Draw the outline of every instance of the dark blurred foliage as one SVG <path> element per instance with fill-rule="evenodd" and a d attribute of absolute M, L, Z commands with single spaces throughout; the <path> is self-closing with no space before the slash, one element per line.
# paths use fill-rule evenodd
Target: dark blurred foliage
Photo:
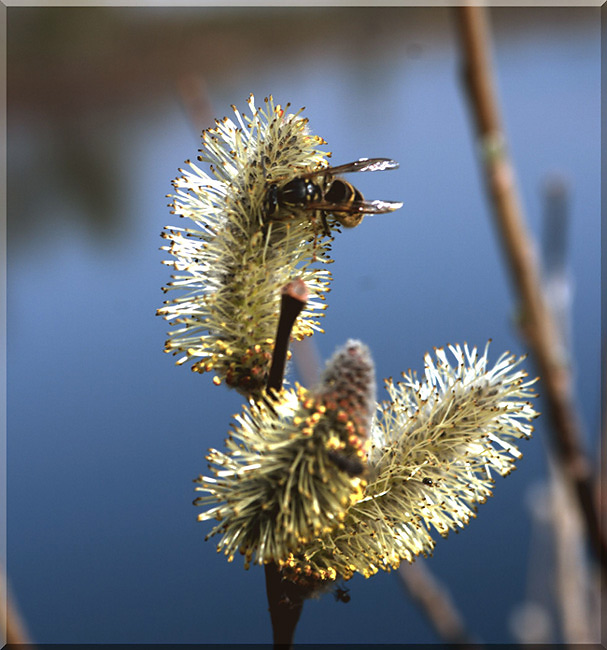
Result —
<path fill-rule="evenodd" d="M 419 35 L 444 32 L 451 18 L 448 8 L 397 8 L 351 7 L 195 8 L 9 7 L 7 28 L 8 92 L 9 221 L 12 244 L 20 242 L 43 216 L 56 195 L 70 197 L 69 204 L 59 206 L 67 218 L 84 219 L 90 229 L 100 235 L 114 233 L 121 221 L 120 198 L 123 191 L 120 166 L 121 149 L 112 138 L 112 121 L 130 118 L 154 104 L 185 97 L 190 118 L 198 130 L 210 125 L 213 116 L 204 100 L 204 87 L 226 84 L 256 67 L 277 66 L 288 76 L 288 64 L 310 57 L 350 59 L 359 72 L 367 71 L 371 82 L 378 62 L 390 59 L 390 49 L 400 42 L 398 56 L 415 57 L 421 53 Z M 494 10 L 499 31 L 511 33 L 540 23 L 545 29 L 572 18 L 572 12 L 531 10 L 522 22 L 518 11 L 505 8 Z M 24 151 L 22 131 L 28 132 L 30 148 Z M 588 15 L 580 11 L 579 21 L 587 21 Z M 33 192 L 31 178 L 39 179 Z"/>

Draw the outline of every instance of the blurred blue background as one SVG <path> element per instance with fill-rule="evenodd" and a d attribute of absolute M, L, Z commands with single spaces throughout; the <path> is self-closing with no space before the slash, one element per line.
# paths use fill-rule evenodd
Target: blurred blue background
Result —
<path fill-rule="evenodd" d="M 504 351 L 525 352 L 516 328 L 517 306 L 481 180 L 471 119 L 460 79 L 458 42 L 452 9 L 440 8 L 197 8 L 8 8 L 8 575 L 31 638 L 38 643 L 269 643 L 271 634 L 262 569 L 243 570 L 240 558 L 229 564 L 204 537 L 211 527 L 197 522 L 192 479 L 206 470 L 205 450 L 222 446 L 232 414 L 240 410 L 241 397 L 186 369 L 162 353 L 167 324 L 156 316 L 170 272 L 161 262 L 161 228 L 176 221 L 164 197 L 184 160 L 196 156 L 200 130 L 254 93 L 259 106 L 270 92 L 278 103 L 305 106 L 311 130 L 328 140 L 335 165 L 362 157 L 386 156 L 400 161 L 400 170 L 354 178 L 366 197 L 404 201 L 400 212 L 366 219 L 358 229 L 344 232 L 334 244 L 333 284 L 322 335 L 313 337 L 323 359 L 350 336 L 362 339 L 373 351 L 379 379 L 422 367 L 423 353 L 450 342 L 483 346 L 490 337 L 492 361 Z M 572 322 L 577 396 L 591 454 L 597 456 L 600 421 L 600 9 L 502 8 L 490 10 L 497 89 L 530 230 L 540 245 L 547 182 L 558 177 L 568 187 L 568 262 L 574 285 Z M 528 593 L 534 528 L 527 496 L 546 478 L 546 419 L 540 419 L 515 473 L 496 482 L 495 495 L 461 534 L 440 541 L 427 565 L 446 586 L 474 636 L 490 644 L 517 641 L 511 617 Z M 395 572 L 349 581 L 351 601 L 343 605 L 330 596 L 306 603 L 295 639 L 303 643 L 433 643 L 440 639 L 405 592 Z"/>

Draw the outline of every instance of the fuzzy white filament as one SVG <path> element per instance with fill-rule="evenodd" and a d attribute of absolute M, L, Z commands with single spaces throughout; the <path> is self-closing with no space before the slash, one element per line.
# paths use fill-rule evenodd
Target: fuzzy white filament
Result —
<path fill-rule="evenodd" d="M 235 120 L 225 118 L 203 133 L 203 146 L 199 160 L 210 165 L 210 174 L 191 161 L 174 182 L 172 212 L 191 221 L 187 227 L 167 227 L 162 235 L 169 243 L 162 248 L 174 258 L 166 263 L 174 270 L 173 278 L 164 290 L 173 296 L 158 312 L 175 327 L 170 331 L 165 350 L 178 355 L 177 364 L 191 362 L 193 371 L 214 372 L 216 383 L 223 381 L 248 396 L 260 394 L 267 380 L 280 301 L 280 287 L 299 276 L 310 291 L 310 299 L 296 323 L 292 335 L 299 339 L 320 329 L 318 319 L 324 308 L 324 294 L 328 289 L 330 273 L 318 265 L 329 262 L 327 239 L 323 240 L 313 214 L 297 207 L 279 221 L 268 220 L 264 208 L 268 184 L 326 166 L 326 154 L 317 149 L 325 140 L 309 133 L 306 119 L 290 113 L 267 97 L 265 110 L 255 107 L 252 95 L 249 100 L 250 115 L 240 114 L 234 106 Z"/>
<path fill-rule="evenodd" d="M 208 494 L 197 501 L 208 508 L 200 517 L 201 521 L 216 518 L 220 522 L 211 534 L 224 533 L 219 547 L 232 557 L 237 549 L 260 562 L 276 561 L 290 580 L 306 584 L 351 577 L 355 572 L 368 576 L 431 552 L 435 544 L 432 530 L 443 536 L 466 525 L 475 514 L 476 506 L 490 497 L 495 475 L 507 476 L 521 456 L 516 443 L 532 434 L 531 420 L 538 415 L 529 401 L 535 394 L 525 372 L 519 368 L 522 359 L 503 354 L 492 368 L 488 367 L 487 347 L 481 356 L 475 348 L 449 346 L 453 363 L 442 348 L 425 357 L 423 380 L 410 371 L 401 382 L 386 381 L 389 400 L 379 404 L 371 433 L 368 455 L 354 423 L 365 421 L 372 382 L 368 381 L 364 399 L 347 387 L 359 382 L 360 370 L 342 391 L 355 393 L 343 402 L 356 405 L 356 409 L 346 408 L 348 417 L 337 416 L 319 397 L 328 394 L 327 388 L 340 384 L 330 364 L 324 374 L 325 387 L 315 393 L 286 391 L 278 404 L 263 402 L 253 405 L 238 418 L 226 453 L 213 450 L 209 458 L 219 468 L 215 478 L 199 477 L 199 490 Z M 344 441 L 358 449 L 367 469 L 360 479 L 330 456 L 337 449 L 344 450 Z M 341 352 L 335 355 L 349 376 L 348 356 Z M 340 422 L 344 425 L 342 439 L 334 435 Z M 359 355 L 362 369 L 367 358 Z"/>
<path fill-rule="evenodd" d="M 339 530 L 320 537 L 284 562 L 285 569 L 295 578 L 311 574 L 321 576 L 330 568 L 346 580 L 356 572 L 369 576 L 380 570 L 396 568 L 402 560 L 411 561 L 419 554 L 430 554 L 434 547 L 433 529 L 443 536 L 466 525 L 475 514 L 477 505 L 485 502 L 491 494 L 495 475 L 505 476 L 514 469 L 514 461 L 522 456 L 517 446 L 518 440 L 530 437 L 533 427 L 529 422 L 538 415 L 529 401 L 535 394 L 525 372 L 517 368 L 522 361 L 509 354 L 503 354 L 492 368 L 488 368 L 487 347 L 481 356 L 475 348 L 449 346 L 454 362 L 452 366 L 443 348 L 435 351 L 436 360 L 426 354 L 423 380 L 410 371 L 399 383 L 385 382 L 390 400 L 380 404 L 372 433 L 372 446 L 369 457 L 370 477 L 362 498 L 351 506 Z"/>
<path fill-rule="evenodd" d="M 196 490 L 206 494 L 195 501 L 197 505 L 209 507 L 199 516 L 200 520 L 218 519 L 219 523 L 209 534 L 223 533 L 218 548 L 231 558 L 239 551 L 258 563 L 281 561 L 322 534 L 334 529 L 345 516 L 348 506 L 360 498 L 365 481 L 361 478 L 375 392 L 374 368 L 368 349 L 358 341 L 350 341 L 330 359 L 318 387 L 313 390 L 284 391 L 273 400 L 268 397 L 251 403 L 235 421 L 232 434 L 226 444 L 228 451 L 211 450 L 207 458 L 213 465 L 214 477 L 199 477 Z"/>

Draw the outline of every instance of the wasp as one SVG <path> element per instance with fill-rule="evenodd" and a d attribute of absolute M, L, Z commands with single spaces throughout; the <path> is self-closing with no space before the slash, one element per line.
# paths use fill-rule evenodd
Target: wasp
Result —
<path fill-rule="evenodd" d="M 351 596 L 349 594 L 349 589 L 337 587 L 334 592 L 334 596 L 336 601 L 347 603 L 351 600 Z"/>
<path fill-rule="evenodd" d="M 288 209 L 298 209 L 313 212 L 320 211 L 325 235 L 331 234 L 325 216 L 329 214 L 344 227 L 352 228 L 360 224 L 365 214 L 378 214 L 390 212 L 402 207 L 402 202 L 397 202 L 377 200 L 367 201 L 359 190 L 346 180 L 335 176 L 339 174 L 367 171 L 379 171 L 399 168 L 399 164 L 393 160 L 385 158 L 362 158 L 354 162 L 332 167 L 327 167 L 301 174 L 281 184 L 276 182 L 269 184 L 266 192 L 264 210 L 267 218 L 276 221 L 285 220 Z"/>

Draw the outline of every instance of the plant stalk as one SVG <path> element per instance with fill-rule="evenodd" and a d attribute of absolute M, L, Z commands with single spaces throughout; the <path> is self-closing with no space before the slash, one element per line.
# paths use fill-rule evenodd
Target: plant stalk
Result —
<path fill-rule="evenodd" d="M 283 580 L 280 568 L 272 562 L 264 565 L 266 584 L 266 588 L 273 633 L 273 647 L 287 650 L 292 647 L 295 630 L 301 614 L 305 597 L 305 590 L 288 580 Z M 268 390 L 278 392 L 282 389 L 291 332 L 296 319 L 305 306 L 309 294 L 305 283 L 299 278 L 284 286 L 282 290 L 280 313 L 270 371 L 267 386 Z"/>

